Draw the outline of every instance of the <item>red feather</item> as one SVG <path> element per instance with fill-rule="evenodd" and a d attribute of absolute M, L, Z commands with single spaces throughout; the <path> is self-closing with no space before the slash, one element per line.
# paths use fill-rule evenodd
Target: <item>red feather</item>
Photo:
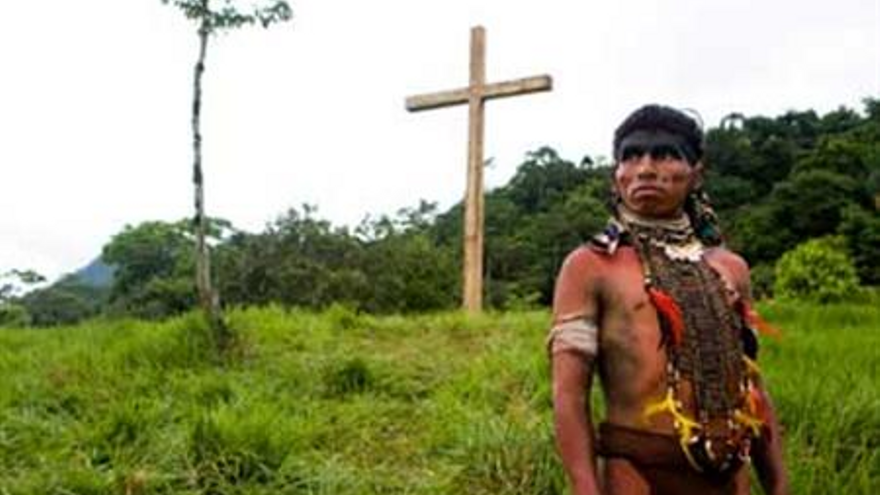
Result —
<path fill-rule="evenodd" d="M 651 301 L 657 311 L 660 318 L 664 319 L 668 326 L 671 342 L 675 346 L 680 345 L 684 338 L 685 325 L 682 312 L 679 306 L 671 296 L 663 291 L 655 287 L 648 287 L 647 291 Z"/>
<path fill-rule="evenodd" d="M 777 339 L 781 338 L 781 332 L 775 327 L 762 318 L 751 306 L 748 302 L 741 300 L 739 302 L 739 310 L 747 325 L 755 329 L 759 332 Z"/>

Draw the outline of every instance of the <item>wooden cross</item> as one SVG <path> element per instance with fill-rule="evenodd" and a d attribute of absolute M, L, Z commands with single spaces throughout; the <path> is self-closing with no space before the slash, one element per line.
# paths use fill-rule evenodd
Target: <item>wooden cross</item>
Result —
<path fill-rule="evenodd" d="M 412 112 L 468 103 L 469 109 L 468 166 L 464 222 L 463 306 L 468 312 L 475 313 L 480 312 L 482 307 L 483 277 L 483 178 L 484 104 L 486 100 L 543 91 L 552 90 L 552 78 L 548 75 L 544 75 L 488 84 L 485 80 L 485 29 L 479 25 L 471 29 L 470 64 L 470 85 L 465 88 L 413 96 L 406 99 L 406 109 Z"/>

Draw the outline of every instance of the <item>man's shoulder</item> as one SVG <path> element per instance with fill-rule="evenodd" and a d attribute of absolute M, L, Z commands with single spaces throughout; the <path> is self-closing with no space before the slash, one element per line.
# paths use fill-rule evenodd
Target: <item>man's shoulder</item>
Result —
<path fill-rule="evenodd" d="M 723 246 L 716 246 L 714 247 L 707 248 L 706 255 L 730 267 L 735 269 L 739 272 L 749 272 L 749 266 L 746 260 L 739 254 Z"/>
<path fill-rule="evenodd" d="M 628 245 L 618 245 L 611 249 L 606 246 L 590 241 L 580 245 L 568 253 L 562 265 L 563 270 L 585 271 L 595 273 L 599 271 L 609 270 L 635 256 L 632 247 Z"/>
<path fill-rule="evenodd" d="M 588 243 L 580 245 L 569 252 L 562 263 L 562 269 L 586 268 L 599 262 L 599 255 Z"/>
<path fill-rule="evenodd" d="M 749 266 L 745 259 L 740 255 L 722 246 L 707 248 L 706 255 L 707 259 L 714 261 L 715 264 L 722 266 L 724 270 L 732 279 L 731 281 L 742 290 L 748 291 L 750 272 Z"/>

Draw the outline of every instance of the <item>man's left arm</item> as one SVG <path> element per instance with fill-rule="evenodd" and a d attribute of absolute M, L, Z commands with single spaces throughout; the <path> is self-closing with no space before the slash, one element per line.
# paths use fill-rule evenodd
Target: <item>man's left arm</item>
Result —
<path fill-rule="evenodd" d="M 784 466 L 781 429 L 768 393 L 764 387 L 759 385 L 758 393 L 766 406 L 765 427 L 760 437 L 755 440 L 752 446 L 752 457 L 757 474 L 766 495 L 786 495 L 790 494 L 787 472 Z"/>
<path fill-rule="evenodd" d="M 757 390 L 761 400 L 765 407 L 765 418 L 766 424 L 761 436 L 753 442 L 751 454 L 757 474 L 765 494 L 770 495 L 788 495 L 790 491 L 787 473 L 784 465 L 781 428 L 770 396 L 763 383 L 756 383 Z M 738 256 L 734 255 L 735 260 L 733 264 L 740 296 L 750 304 L 752 298 L 749 268 L 745 261 Z"/>

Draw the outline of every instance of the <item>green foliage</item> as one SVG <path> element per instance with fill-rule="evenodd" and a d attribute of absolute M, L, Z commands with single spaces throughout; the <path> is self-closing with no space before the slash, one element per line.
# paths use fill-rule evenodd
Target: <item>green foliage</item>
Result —
<path fill-rule="evenodd" d="M 126 227 L 121 233 L 115 235 L 103 249 L 102 258 L 108 264 L 114 267 L 115 273 L 110 295 L 110 303 L 117 311 L 147 317 L 160 317 L 176 313 L 188 308 L 187 300 L 195 301 L 195 291 L 192 273 L 194 269 L 194 245 L 187 231 L 187 223 L 183 221 L 172 223 L 154 221 Z"/>
<path fill-rule="evenodd" d="M 291 209 L 259 235 L 236 235 L 219 250 L 217 260 L 221 288 L 228 302 L 234 304 L 265 304 L 275 302 L 290 306 L 321 308 L 337 303 L 372 312 L 407 312 L 432 310 L 453 306 L 457 300 L 457 269 L 452 251 L 439 245 L 424 232 L 435 207 L 424 202 L 416 210 L 402 209 L 396 218 L 383 217 L 372 221 L 365 221 L 353 235 L 345 228 L 333 228 L 328 221 L 318 218 L 315 209 L 307 205 L 300 210 Z"/>
<path fill-rule="evenodd" d="M 733 175 L 723 175 L 711 169 L 707 174 L 706 183 L 706 191 L 713 200 L 713 206 L 719 210 L 730 210 L 745 204 L 748 204 L 759 198 L 759 192 L 756 186 L 752 181 Z"/>
<path fill-rule="evenodd" d="M 425 311 L 453 307 L 458 300 L 457 286 L 459 270 L 450 249 L 438 246 L 425 233 L 411 232 L 391 234 L 368 245 L 365 254 L 364 273 L 372 286 L 372 290 L 364 290 L 362 306 L 367 311 L 380 312 L 402 312 Z"/>
<path fill-rule="evenodd" d="M 589 178 L 589 171 L 584 167 L 577 167 L 572 163 L 561 158 L 556 151 L 548 147 L 542 147 L 535 151 L 527 153 L 526 159 L 518 168 L 515 175 L 505 189 L 505 193 L 518 208 L 524 211 L 533 212 L 547 211 L 556 203 L 564 200 L 568 192 L 575 189 Z"/>
<path fill-rule="evenodd" d="M 25 327 L 31 324 L 32 318 L 27 309 L 23 305 L 7 302 L 0 302 L 0 327 L 6 327 L 10 328 L 21 327 Z"/>
<path fill-rule="evenodd" d="M 782 256 L 776 266 L 776 277 L 774 292 L 776 296 L 785 299 L 797 299 L 810 300 L 822 303 L 841 301 L 852 298 L 858 290 L 858 280 L 853 263 L 846 251 L 843 239 L 831 237 L 807 241 Z"/>
<path fill-rule="evenodd" d="M 815 112 L 790 112 L 776 118 L 733 116 L 726 118 L 721 127 L 707 131 L 707 162 L 709 169 L 707 188 L 714 199 L 731 246 L 740 251 L 753 265 L 774 263 L 783 253 L 812 238 L 839 233 L 846 236 L 850 245 L 857 244 L 851 234 L 859 228 L 854 224 L 844 233 L 845 211 L 850 211 L 849 216 L 875 216 L 880 192 L 880 123 L 875 116 L 876 100 L 866 99 L 864 116 L 844 107 L 819 117 Z M 880 259 L 868 249 L 858 263 L 860 276 L 868 270 L 862 267 L 879 265 Z M 873 280 L 870 275 L 864 281 Z"/>
<path fill-rule="evenodd" d="M 842 220 L 838 228 L 838 233 L 846 238 L 849 251 L 852 255 L 860 280 L 864 285 L 880 286 L 880 217 L 876 213 L 873 215 L 863 209 L 851 205 L 842 212 Z"/>
<path fill-rule="evenodd" d="M 98 315 L 109 299 L 109 289 L 82 284 L 76 277 L 66 276 L 50 286 L 32 291 L 21 298 L 21 302 L 32 316 L 32 324 L 40 327 L 70 324 Z"/>
<path fill-rule="evenodd" d="M 863 113 L 843 108 L 821 115 L 811 111 L 787 113 L 777 117 L 732 115 L 707 133 L 706 188 L 712 197 L 729 245 L 756 267 L 754 285 L 757 297 L 769 297 L 775 284 L 772 268 L 782 254 L 811 239 L 836 234 L 844 237 L 863 285 L 880 285 L 880 226 L 877 214 L 880 195 L 880 122 L 877 118 L 877 101 L 868 99 Z M 340 304 L 358 314 L 408 313 L 452 309 L 460 303 L 462 203 L 440 212 L 435 204 L 423 201 L 393 214 L 367 218 L 356 228 L 337 227 L 318 215 L 316 207 L 307 205 L 290 209 L 257 233 L 238 232 L 227 223 L 211 220 L 213 260 L 218 286 L 227 306 L 269 305 L 321 309 Z M 484 300 L 495 309 L 534 308 L 551 304 L 556 273 L 565 255 L 601 229 L 607 218 L 611 168 L 605 161 L 586 158 L 576 165 L 546 146 L 527 153 L 509 182 L 486 193 Z M 69 288 L 44 298 L 67 308 L 57 316 L 38 304 L 25 305 L 38 325 L 72 321 L 99 312 L 159 318 L 182 313 L 195 305 L 193 238 L 190 222 L 146 222 L 117 234 L 105 248 L 105 259 L 118 267 L 109 302 Z M 82 304 L 98 300 L 98 310 Z"/>
<path fill-rule="evenodd" d="M 486 193 L 485 245 L 485 280 L 486 300 L 492 307 L 505 308 L 533 303 L 548 304 L 551 299 L 555 275 L 565 255 L 598 231 L 607 219 L 608 213 L 605 206 L 610 188 L 608 167 L 593 166 L 591 160 L 583 160 L 579 166 L 560 157 L 554 150 L 544 147 L 528 154 L 509 184 Z M 461 204 L 438 217 L 434 230 L 439 241 L 452 249 L 461 250 Z"/>
<path fill-rule="evenodd" d="M 870 144 L 855 140 L 845 135 L 830 135 L 819 140 L 817 148 L 802 160 L 798 162 L 794 169 L 795 173 L 813 170 L 824 170 L 845 176 L 857 181 L 864 181 L 870 173 L 870 166 L 867 162 L 866 148 Z"/>
<path fill-rule="evenodd" d="M 114 314 L 126 314 L 144 318 L 156 319 L 180 314 L 190 309 L 196 302 L 196 289 L 193 275 L 195 268 L 195 247 L 192 223 L 186 219 L 174 223 L 155 221 L 144 222 L 135 226 L 127 225 L 121 233 L 115 234 L 102 250 L 102 260 L 115 269 L 106 312 Z M 236 231 L 228 221 L 221 219 L 208 219 L 208 242 L 220 243 Z"/>
<path fill-rule="evenodd" d="M 361 256 L 359 242 L 344 229 L 333 229 L 327 221 L 316 218 L 312 207 L 305 206 L 301 212 L 293 208 L 269 226 L 264 233 L 255 235 L 241 234 L 235 236 L 217 252 L 217 266 L 220 289 L 227 302 L 234 304 L 266 304 L 271 301 L 287 305 L 318 307 L 328 305 L 335 301 L 342 303 L 357 301 L 360 294 L 366 290 L 367 281 L 358 266 Z"/>
<path fill-rule="evenodd" d="M 731 248 L 740 253 L 752 264 L 771 263 L 776 260 L 779 256 L 797 243 L 797 239 L 787 226 L 780 221 L 781 213 L 779 209 L 773 205 L 763 204 L 749 209 L 742 212 L 733 219 L 732 228 L 728 231 Z"/>
<path fill-rule="evenodd" d="M 819 169 L 796 173 L 789 179 L 777 185 L 770 198 L 778 212 L 777 218 L 781 225 L 785 225 L 799 240 L 833 234 L 840 222 L 843 209 L 851 205 L 862 206 L 868 203 L 867 195 L 856 179 L 824 169 Z"/>
<path fill-rule="evenodd" d="M 0 274 L 0 316 L 0 326 L 18 327 L 31 326 L 47 326 L 72 323 L 97 314 L 100 307 L 107 301 L 103 289 L 86 286 L 79 283 L 71 276 L 66 276 L 49 287 L 33 288 L 46 281 L 43 276 L 31 270 L 12 270 L 4 274 Z M 31 291 L 21 295 L 27 288 Z"/>
<path fill-rule="evenodd" d="M 275 23 L 289 20 L 292 16 L 292 11 L 288 3 L 282 0 L 276 0 L 262 6 L 251 6 L 249 10 L 243 10 L 231 0 L 222 0 L 220 9 L 211 9 L 209 0 L 161 0 L 166 4 L 170 3 L 181 10 L 189 19 L 202 21 L 210 33 L 220 30 L 238 28 L 259 23 L 262 27 L 266 28 Z"/>
<path fill-rule="evenodd" d="M 773 265 L 769 264 L 761 264 L 751 268 L 751 285 L 753 298 L 757 300 L 772 298 L 775 282 L 775 269 Z"/>

